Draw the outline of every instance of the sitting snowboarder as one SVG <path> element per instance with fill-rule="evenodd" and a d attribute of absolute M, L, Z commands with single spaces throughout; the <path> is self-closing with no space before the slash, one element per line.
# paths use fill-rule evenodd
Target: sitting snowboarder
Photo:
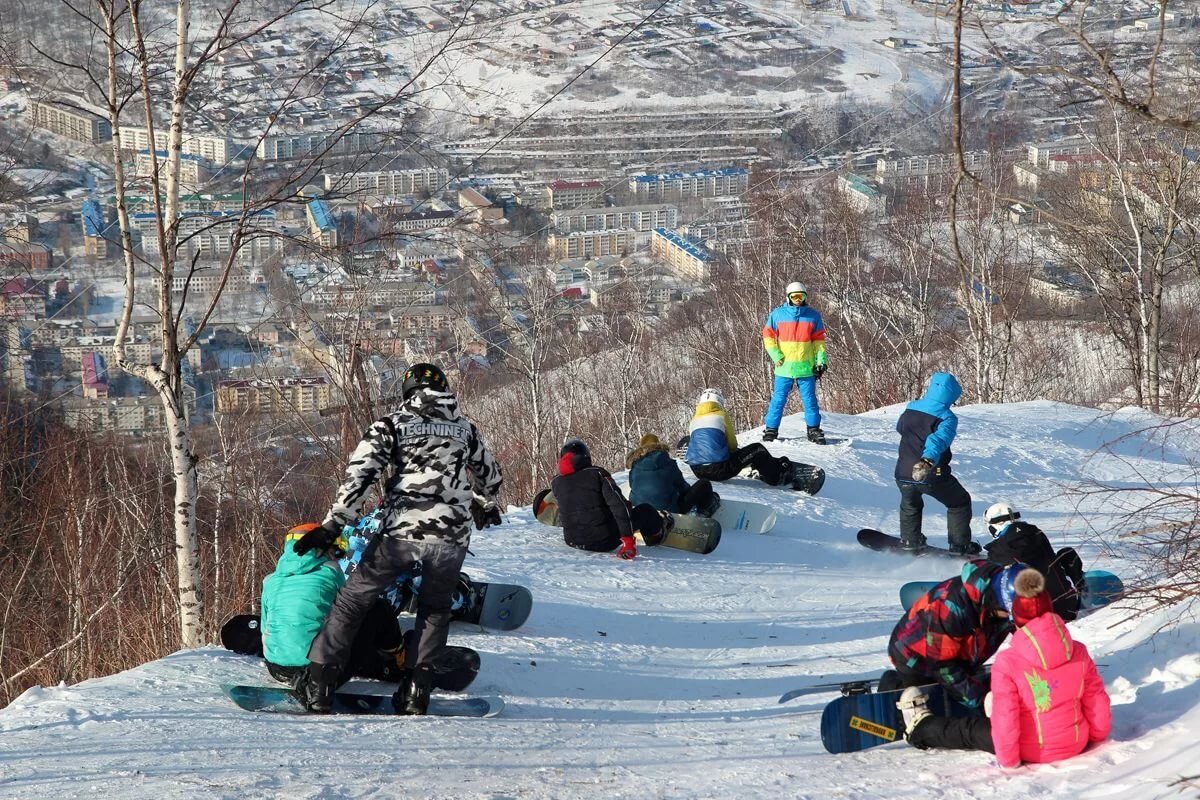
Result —
<path fill-rule="evenodd" d="M 1056 552 L 1045 534 L 1036 526 L 1021 520 L 1020 512 L 1007 503 L 995 503 L 985 512 L 984 519 L 993 541 L 985 545 L 988 560 L 1004 565 L 1020 562 L 1036 569 L 1045 577 L 1047 588 L 1056 614 L 1067 622 L 1075 620 L 1081 605 L 1084 582 L 1084 572 L 1081 559 L 1073 548 L 1067 547 Z"/>
<path fill-rule="evenodd" d="M 638 447 L 629 454 L 626 461 L 630 484 L 630 502 L 635 505 L 646 503 L 659 510 L 684 514 L 694 511 L 701 516 L 712 516 L 719 504 L 719 496 L 714 492 L 710 481 L 701 478 L 693 485 L 689 485 L 667 447 L 652 433 L 642 437 Z"/>
<path fill-rule="evenodd" d="M 556 501 L 565 542 L 571 547 L 594 552 L 616 551 L 622 559 L 633 559 L 637 554 L 635 532 L 640 532 L 646 545 L 653 546 L 661 543 L 668 531 L 669 517 L 646 503 L 631 507 L 607 470 L 592 464 L 590 453 L 585 443 L 578 439 L 570 439 L 560 448 L 559 475 L 552 481 L 551 490 Z"/>
<path fill-rule="evenodd" d="M 705 389 L 698 398 L 698 404 L 690 424 L 686 460 L 696 477 L 712 481 L 724 481 L 734 477 L 747 467 L 752 467 L 759 479 L 772 486 L 782 485 L 791 475 L 791 463 L 786 457 L 775 458 L 761 443 L 753 443 L 739 448 L 731 420 L 725 410 L 725 399 L 717 389 Z"/>
<path fill-rule="evenodd" d="M 932 715 L 927 707 L 925 694 L 918 686 L 905 689 L 898 704 L 904 718 L 907 742 L 919 748 L 975 749 L 994 753 L 1001 767 L 1017 767 L 1021 762 L 1046 763 L 1079 755 L 1091 742 L 1105 741 L 1111 730 L 1110 699 L 1086 646 L 1073 640 L 1063 619 L 1051 610 L 1043 576 L 1035 569 L 1022 569 L 1013 580 L 1012 619 L 1018 627 L 1011 647 L 997 655 L 991 671 L 991 691 L 984 699 L 985 716 L 950 718 Z"/>
<path fill-rule="evenodd" d="M 943 581 L 914 603 L 896 625 L 889 640 L 889 656 L 895 668 L 880 679 L 879 692 L 932 683 L 941 683 L 953 698 L 968 708 L 979 709 L 988 690 L 988 673 L 983 666 L 997 651 L 1012 629 L 1010 614 L 1013 594 L 1012 583 L 1024 565 L 1006 567 L 980 560 L 965 563 L 960 576 Z"/>

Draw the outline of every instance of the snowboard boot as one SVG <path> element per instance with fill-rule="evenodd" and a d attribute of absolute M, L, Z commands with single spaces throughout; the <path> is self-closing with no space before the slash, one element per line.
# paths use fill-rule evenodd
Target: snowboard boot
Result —
<path fill-rule="evenodd" d="M 896 705 L 903 718 L 905 731 L 904 736 L 906 741 L 911 742 L 911 738 L 917 727 L 922 721 L 931 716 L 931 712 L 927 706 L 927 697 L 920 686 L 905 689 Z"/>
<path fill-rule="evenodd" d="M 807 429 L 807 440 L 811 443 L 821 445 L 825 445 L 826 443 L 825 437 L 822 429 L 818 426 L 809 426 Z"/>
<path fill-rule="evenodd" d="M 340 670 L 339 666 L 310 663 L 305 677 L 297 689 L 301 702 L 310 713 L 321 714 L 328 714 L 332 713 L 334 693 L 337 687 Z"/>
<path fill-rule="evenodd" d="M 927 541 L 923 535 L 918 534 L 917 538 L 911 539 L 901 539 L 901 543 L 900 548 L 905 551 L 912 552 L 918 552 L 925 549 Z"/>
<path fill-rule="evenodd" d="M 426 715 L 428 708 L 433 680 L 433 672 L 431 666 L 426 664 L 417 667 L 406 674 L 392 700 L 395 713 L 402 715 Z"/>
<path fill-rule="evenodd" d="M 661 510 L 657 512 L 661 520 L 658 531 L 651 533 L 644 531 L 639 531 L 646 546 L 657 546 L 662 543 L 673 528 L 675 523 L 674 517 L 668 512 Z"/>
<path fill-rule="evenodd" d="M 713 491 L 710 502 L 703 507 L 697 506 L 695 513 L 700 516 L 707 517 L 712 517 L 720 507 L 720 495 Z"/>
<path fill-rule="evenodd" d="M 778 438 L 778 429 L 769 427 L 764 429 L 761 441 L 768 442 L 776 441 Z"/>
<path fill-rule="evenodd" d="M 974 541 L 969 541 L 965 543 L 951 543 L 948 548 L 950 552 L 957 555 L 970 556 L 981 554 L 982 550 L 980 544 Z"/>

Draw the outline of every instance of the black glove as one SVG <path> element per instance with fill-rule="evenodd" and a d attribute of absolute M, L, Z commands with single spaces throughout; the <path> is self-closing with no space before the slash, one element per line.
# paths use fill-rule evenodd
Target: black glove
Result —
<path fill-rule="evenodd" d="M 295 543 L 293 549 L 296 555 L 303 555 L 311 550 L 330 550 L 340 535 L 340 530 L 333 530 L 323 525 L 306 533 Z"/>
<path fill-rule="evenodd" d="M 820 380 L 825 372 L 827 368 L 827 364 L 819 364 L 813 367 L 813 374 L 816 379 Z"/>
<path fill-rule="evenodd" d="M 503 522 L 498 508 L 494 502 L 484 501 L 478 498 L 473 498 L 471 506 L 471 512 L 476 528 L 479 530 L 495 525 L 499 525 Z"/>

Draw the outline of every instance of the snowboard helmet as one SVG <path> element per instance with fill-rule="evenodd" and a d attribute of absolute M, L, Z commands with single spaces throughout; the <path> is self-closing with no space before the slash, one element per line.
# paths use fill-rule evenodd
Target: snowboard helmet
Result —
<path fill-rule="evenodd" d="M 711 388 L 707 388 L 700 393 L 698 400 L 698 404 L 708 402 L 716 403 L 721 408 L 725 408 L 725 398 L 719 390 Z"/>
<path fill-rule="evenodd" d="M 572 454 L 586 456 L 591 455 L 588 446 L 581 439 L 572 437 L 566 440 L 560 450 L 560 457 L 568 454 Z"/>
<path fill-rule="evenodd" d="M 442 392 L 449 392 L 449 383 L 443 371 L 435 365 L 427 363 L 419 363 L 413 365 L 405 372 L 402 385 L 402 396 L 405 401 L 418 389 L 427 387 Z"/>
<path fill-rule="evenodd" d="M 997 538 L 1003 533 L 1010 523 L 1020 519 L 1020 513 L 1006 503 L 1000 502 L 992 505 L 985 512 L 984 519 L 989 532 L 993 538 Z"/>
<path fill-rule="evenodd" d="M 800 282 L 795 282 L 795 281 L 788 284 L 785 291 L 785 295 L 790 302 L 791 297 L 793 294 L 800 293 L 804 295 L 804 301 L 807 302 L 808 291 L 806 285 Z"/>
<path fill-rule="evenodd" d="M 299 541 L 305 534 L 322 527 L 320 523 L 303 523 L 290 529 L 285 538 L 285 553 L 289 545 Z M 344 531 L 334 541 L 325 553 L 339 557 L 350 551 L 349 542 Z"/>

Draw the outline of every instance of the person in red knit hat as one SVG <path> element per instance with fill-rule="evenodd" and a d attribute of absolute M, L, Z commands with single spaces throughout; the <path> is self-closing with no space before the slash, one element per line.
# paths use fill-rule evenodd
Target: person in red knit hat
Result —
<path fill-rule="evenodd" d="M 1079 754 L 1092 742 L 1105 741 L 1111 730 L 1110 699 L 1087 648 L 1072 638 L 1063 619 L 1054 613 L 1042 573 L 1018 563 L 1009 567 L 992 581 L 997 603 L 1009 613 L 1017 628 L 1010 647 L 997 655 L 991 671 L 991 690 L 984 700 L 984 717 L 950 718 L 933 715 L 927 708 L 921 687 L 906 688 L 898 705 L 904 717 L 907 742 L 919 748 L 977 749 L 995 753 L 1000 767 L 1015 767 L 1023 763 L 1053 762 Z"/>

